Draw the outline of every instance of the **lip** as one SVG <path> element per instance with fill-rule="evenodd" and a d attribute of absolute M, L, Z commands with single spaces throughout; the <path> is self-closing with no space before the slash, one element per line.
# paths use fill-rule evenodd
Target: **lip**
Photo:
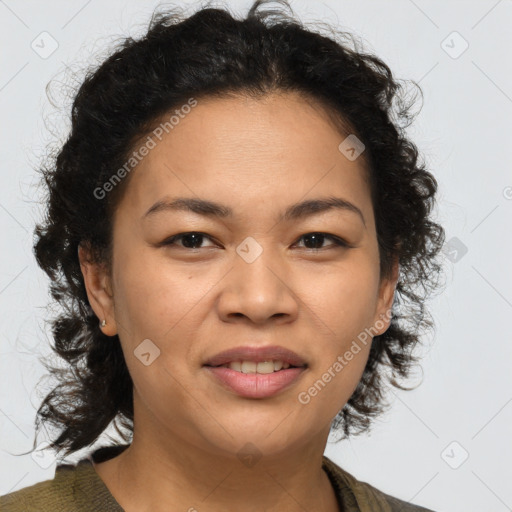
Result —
<path fill-rule="evenodd" d="M 259 373 L 246 374 L 224 367 L 217 367 L 205 366 L 206 371 L 215 378 L 226 389 L 242 397 L 249 398 L 268 398 L 279 393 L 290 386 L 298 380 L 303 373 L 307 371 L 307 367 L 292 367 L 268 374 L 257 374 Z"/>
<path fill-rule="evenodd" d="M 207 360 L 203 365 L 209 367 L 215 367 L 235 361 L 245 361 L 262 362 L 272 360 L 279 360 L 289 364 L 290 366 L 299 367 L 303 367 L 307 366 L 306 362 L 296 353 L 281 346 L 274 345 L 261 347 L 242 346 L 236 347 L 219 353 Z"/>

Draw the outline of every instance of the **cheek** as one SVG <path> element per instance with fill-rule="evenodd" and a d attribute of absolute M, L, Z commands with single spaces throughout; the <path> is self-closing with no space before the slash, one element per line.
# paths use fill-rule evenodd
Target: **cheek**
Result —
<path fill-rule="evenodd" d="M 117 279 L 115 292 L 116 306 L 116 317 L 120 315 L 121 319 L 132 332 L 147 337 L 153 336 L 160 337 L 174 325 L 206 292 L 208 288 L 197 280 L 190 280 L 191 269 L 174 265 L 162 261 L 154 249 L 130 254 L 128 251 L 125 256 L 119 258 L 115 270 Z"/>
<path fill-rule="evenodd" d="M 178 382 L 184 381 L 184 366 L 181 361 L 188 359 L 189 344 L 182 341 L 187 340 L 186 325 L 193 317 L 193 307 L 205 293 L 207 288 L 198 285 L 197 281 L 188 279 L 191 273 L 190 269 L 180 269 L 157 262 L 153 252 L 144 254 L 141 250 L 140 255 L 131 254 L 119 259 L 115 269 L 116 279 L 115 297 L 116 301 L 116 322 L 120 318 L 118 330 L 122 343 L 125 360 L 137 392 L 148 407 L 156 413 L 162 405 L 159 401 L 165 396 L 165 407 L 157 414 L 165 416 L 167 410 L 179 408 L 186 396 Z M 194 283 L 195 288 L 190 287 L 190 283 Z"/>
<path fill-rule="evenodd" d="M 118 260 L 116 295 L 116 319 L 120 319 L 119 332 L 126 361 L 134 382 L 140 380 L 138 388 L 146 387 L 143 383 L 148 379 L 152 382 L 148 389 L 154 384 L 158 388 L 160 382 L 169 382 L 170 388 L 166 391 L 173 395 L 177 390 L 172 385 L 173 380 L 167 372 L 179 380 L 184 381 L 189 370 L 184 362 L 195 360 L 197 347 L 193 341 L 198 335 L 198 329 L 204 318 L 208 294 L 221 277 L 193 269 L 189 266 L 172 264 L 169 260 L 163 260 L 158 251 L 139 251 L 140 257 L 132 254 Z M 148 366 L 142 366 L 136 355 L 149 352 L 158 356 Z M 164 391 L 164 387 L 160 387 L 159 393 Z"/>
<path fill-rule="evenodd" d="M 337 345 L 338 349 L 330 350 L 329 355 L 324 356 L 320 364 L 312 368 L 313 372 L 311 376 L 300 390 L 297 399 L 308 411 L 313 413 L 317 412 L 327 419 L 332 420 L 349 400 L 361 379 L 368 357 L 371 343 L 359 343 L 359 347 L 351 349 L 351 341 L 337 339 Z"/>
<path fill-rule="evenodd" d="M 333 418 L 349 399 L 361 378 L 368 358 L 371 345 L 370 327 L 373 319 L 378 289 L 378 278 L 373 263 L 362 256 L 357 263 L 341 267 L 325 276 L 316 276 L 315 281 L 316 285 L 305 288 L 303 298 L 308 307 L 304 311 L 309 315 L 317 333 L 316 342 L 323 348 L 317 352 L 318 363 L 312 369 L 312 374 L 302 390 L 304 402 L 310 400 Z M 308 283 L 313 283 L 309 277 Z"/>
<path fill-rule="evenodd" d="M 331 338 L 343 341 L 356 336 L 373 322 L 378 291 L 378 281 L 377 270 L 373 262 L 361 253 L 338 267 L 331 269 L 326 274 L 316 275 L 314 280 L 309 273 L 306 281 L 307 285 L 303 287 L 302 297 L 305 303 L 315 314 L 322 332 Z"/>

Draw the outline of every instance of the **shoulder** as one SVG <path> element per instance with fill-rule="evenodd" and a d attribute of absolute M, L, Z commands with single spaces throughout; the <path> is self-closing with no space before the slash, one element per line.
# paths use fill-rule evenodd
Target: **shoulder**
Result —
<path fill-rule="evenodd" d="M 122 510 L 94 469 L 92 462 L 101 462 L 125 449 L 128 445 L 118 445 L 109 447 L 102 447 L 75 464 L 65 463 L 58 464 L 53 480 L 47 480 L 0 497 L 0 511 L 5 512 L 79 512 L 104 511 L 122 512 Z"/>
<path fill-rule="evenodd" d="M 6 495 L 0 496 L 0 510 L 3 512 L 40 512 L 49 511 L 56 512 L 65 511 L 70 512 L 75 509 L 70 507 L 74 502 L 72 491 L 75 474 L 73 470 L 73 466 L 67 465 L 62 465 L 57 468 L 56 474 L 53 480 L 46 480 L 24 488 Z"/>
<path fill-rule="evenodd" d="M 349 510 L 357 510 L 363 512 L 434 512 L 433 510 L 402 500 L 385 493 L 366 482 L 358 480 L 352 475 L 343 469 L 325 456 L 323 458 L 323 464 L 336 490 L 340 495 L 340 499 L 347 504 Z"/>

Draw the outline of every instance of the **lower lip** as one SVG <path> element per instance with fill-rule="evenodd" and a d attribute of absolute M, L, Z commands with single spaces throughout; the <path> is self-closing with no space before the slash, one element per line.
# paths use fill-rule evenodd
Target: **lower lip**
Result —
<path fill-rule="evenodd" d="M 242 397 L 251 398 L 266 398 L 277 394 L 295 382 L 306 369 L 306 367 L 300 367 L 290 368 L 267 374 L 251 373 L 247 374 L 223 367 L 216 367 L 204 366 L 207 370 L 224 384 L 229 389 Z"/>

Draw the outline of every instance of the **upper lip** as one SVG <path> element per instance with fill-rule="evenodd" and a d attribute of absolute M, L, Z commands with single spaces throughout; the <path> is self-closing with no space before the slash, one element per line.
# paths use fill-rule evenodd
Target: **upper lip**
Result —
<path fill-rule="evenodd" d="M 280 346 L 265 346 L 261 347 L 241 346 L 226 350 L 215 355 L 206 361 L 203 365 L 210 366 L 218 366 L 235 361 L 245 361 L 262 362 L 271 360 L 284 362 L 296 367 L 306 366 L 306 362 L 297 354 L 290 350 Z"/>

